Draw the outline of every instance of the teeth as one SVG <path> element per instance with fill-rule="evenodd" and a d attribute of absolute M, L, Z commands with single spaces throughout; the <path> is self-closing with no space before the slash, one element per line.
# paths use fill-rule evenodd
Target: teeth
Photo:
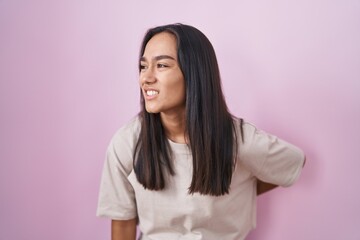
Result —
<path fill-rule="evenodd" d="M 158 93 L 158 91 L 153 90 L 150 90 L 146 91 L 146 94 L 149 96 L 157 95 Z"/>

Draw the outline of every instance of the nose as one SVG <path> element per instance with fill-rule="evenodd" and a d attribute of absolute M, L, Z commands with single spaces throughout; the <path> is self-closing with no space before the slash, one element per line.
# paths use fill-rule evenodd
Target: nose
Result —
<path fill-rule="evenodd" d="M 148 68 L 140 72 L 140 81 L 141 85 L 147 84 L 151 84 L 155 82 L 156 82 L 156 78 L 152 69 L 153 68 Z"/>

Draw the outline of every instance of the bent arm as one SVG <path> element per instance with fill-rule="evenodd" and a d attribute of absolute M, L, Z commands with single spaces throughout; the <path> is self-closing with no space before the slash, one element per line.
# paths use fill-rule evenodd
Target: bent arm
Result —
<path fill-rule="evenodd" d="M 275 185 L 270 183 L 264 182 L 258 179 L 257 180 L 257 195 L 260 195 L 264 193 L 274 189 L 275 188 L 279 186 L 277 185 Z M 306 157 L 304 157 L 304 162 L 302 167 L 304 167 L 306 162 Z"/>
<path fill-rule="evenodd" d="M 135 240 L 136 238 L 136 224 L 137 220 L 136 219 L 132 219 L 130 220 L 112 220 L 111 225 L 111 240 Z"/>
<path fill-rule="evenodd" d="M 277 187 L 279 186 L 277 185 L 276 185 L 264 182 L 258 179 L 257 180 L 257 195 L 260 195 L 273 189 Z"/>

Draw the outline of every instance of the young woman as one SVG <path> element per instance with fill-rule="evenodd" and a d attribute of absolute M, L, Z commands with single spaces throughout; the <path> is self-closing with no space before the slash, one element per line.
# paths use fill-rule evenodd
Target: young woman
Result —
<path fill-rule="evenodd" d="M 120 129 L 114 136 L 108 148 L 101 184 L 97 215 L 112 218 L 112 240 L 135 240 L 137 223 L 141 232 L 141 240 L 171 240 L 175 239 L 238 240 L 244 239 L 250 230 L 255 227 L 256 195 L 278 186 L 289 186 L 296 181 L 305 162 L 304 154 L 300 149 L 276 137 L 259 130 L 253 125 L 231 115 L 227 108 L 222 91 L 219 70 L 214 50 L 206 36 L 194 27 L 180 24 L 172 24 L 151 29 L 146 33 L 141 47 L 139 63 L 141 98 L 142 109 L 138 116 Z"/>

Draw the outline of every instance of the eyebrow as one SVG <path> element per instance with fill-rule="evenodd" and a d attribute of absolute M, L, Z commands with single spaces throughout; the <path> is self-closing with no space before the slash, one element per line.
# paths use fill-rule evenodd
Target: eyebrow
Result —
<path fill-rule="evenodd" d="M 174 60 L 176 59 L 168 55 L 160 55 L 158 56 L 153 57 L 153 60 L 158 61 L 164 59 L 169 59 Z M 146 58 L 145 57 L 141 57 L 140 60 L 141 61 L 146 61 Z"/>

